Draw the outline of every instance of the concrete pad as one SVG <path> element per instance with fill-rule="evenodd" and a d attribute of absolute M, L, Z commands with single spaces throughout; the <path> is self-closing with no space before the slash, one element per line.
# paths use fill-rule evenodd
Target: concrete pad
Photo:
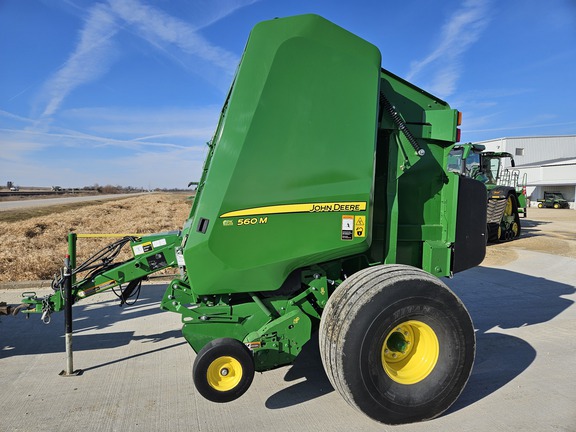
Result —
<path fill-rule="evenodd" d="M 332 388 L 323 372 L 316 339 L 310 341 L 294 365 L 256 375 L 252 386 L 242 398 L 228 404 L 216 404 L 205 400 L 195 392 L 191 372 L 195 354 L 180 335 L 180 316 L 158 309 L 165 285 L 144 285 L 140 300 L 134 306 L 120 308 L 112 293 L 88 299 L 74 307 L 74 368 L 84 370 L 80 377 L 62 377 L 58 375 L 66 366 L 64 347 L 64 313 L 54 314 L 49 325 L 43 324 L 37 316 L 0 317 L 0 431 L 257 431 L 264 430 L 285 431 L 455 431 L 576 431 L 576 306 L 576 259 L 516 249 L 518 259 L 501 266 L 479 267 L 457 275 L 447 282 L 468 307 L 477 329 L 477 358 L 471 378 L 461 397 L 450 410 L 438 419 L 422 423 L 393 427 L 377 423 L 351 408 Z M 0 291 L 0 301 L 15 303 L 20 293 L 14 290 Z"/>

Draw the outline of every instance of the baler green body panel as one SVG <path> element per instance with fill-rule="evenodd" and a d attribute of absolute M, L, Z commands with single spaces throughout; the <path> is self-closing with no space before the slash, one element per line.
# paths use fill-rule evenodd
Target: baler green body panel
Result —
<path fill-rule="evenodd" d="M 199 295 L 220 293 L 277 290 L 293 269 L 363 252 L 368 249 L 371 240 L 363 226 L 369 223 L 372 202 L 381 54 L 373 45 L 319 17 L 309 15 L 261 23 L 254 28 L 220 119 L 191 214 L 183 232 L 186 241 L 183 252 L 190 286 Z M 354 225 L 363 232 L 354 235 Z"/>
<path fill-rule="evenodd" d="M 401 118 L 402 125 L 424 153 L 418 156 L 404 133 L 400 133 L 389 112 L 383 112 L 379 126 L 379 137 L 377 145 L 374 214 L 374 228 L 371 257 L 376 262 L 407 264 L 422 268 L 437 276 L 448 276 L 451 271 L 452 247 L 455 241 L 459 182 L 459 177 L 453 173 L 448 173 L 444 168 L 451 146 L 457 139 L 458 112 L 450 108 L 447 103 L 387 71 L 382 70 L 380 92 Z"/>

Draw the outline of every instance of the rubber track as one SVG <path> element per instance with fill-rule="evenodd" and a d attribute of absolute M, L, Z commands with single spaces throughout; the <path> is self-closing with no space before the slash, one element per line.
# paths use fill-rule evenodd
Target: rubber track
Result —
<path fill-rule="evenodd" d="M 495 223 L 500 225 L 505 209 L 506 209 L 507 199 L 501 199 L 497 200 L 489 199 L 487 205 L 487 223 Z"/>

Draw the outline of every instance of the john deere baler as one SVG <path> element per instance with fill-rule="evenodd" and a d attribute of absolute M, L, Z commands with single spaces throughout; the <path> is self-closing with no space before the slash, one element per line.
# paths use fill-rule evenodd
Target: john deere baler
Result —
<path fill-rule="evenodd" d="M 315 332 L 319 332 L 321 357 L 331 384 L 350 404 L 377 421 L 394 424 L 433 418 L 447 409 L 461 393 L 471 371 L 475 349 L 474 327 L 464 306 L 439 278 L 481 263 L 485 249 L 485 187 L 480 183 L 446 170 L 449 148 L 457 141 L 459 113 L 443 101 L 381 68 L 381 53 L 375 46 L 316 15 L 305 15 L 259 23 L 252 31 L 216 128 L 190 215 L 180 232 L 126 238 L 135 258 L 93 270 L 84 279 L 72 265 L 72 302 L 125 283 L 131 288 L 147 275 L 167 267 L 179 267 L 181 276 L 169 283 L 160 307 L 182 314 L 183 335 L 197 354 L 192 373 L 197 390 L 211 401 L 224 402 L 239 398 L 251 385 L 255 371 L 264 371 L 292 363 Z M 53 296 L 41 300 L 31 296 L 24 300 L 24 312 L 51 312 L 62 308 L 62 278 Z"/>

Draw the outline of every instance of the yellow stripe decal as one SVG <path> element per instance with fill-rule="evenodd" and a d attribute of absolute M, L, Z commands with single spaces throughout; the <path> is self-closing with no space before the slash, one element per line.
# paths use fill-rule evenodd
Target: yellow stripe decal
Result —
<path fill-rule="evenodd" d="M 222 214 L 219 218 L 241 217 L 268 214 L 305 213 L 334 212 L 348 212 L 365 211 L 367 207 L 367 202 L 329 202 L 327 203 L 313 203 L 291 204 L 280 205 L 259 207 L 229 212 Z"/>

